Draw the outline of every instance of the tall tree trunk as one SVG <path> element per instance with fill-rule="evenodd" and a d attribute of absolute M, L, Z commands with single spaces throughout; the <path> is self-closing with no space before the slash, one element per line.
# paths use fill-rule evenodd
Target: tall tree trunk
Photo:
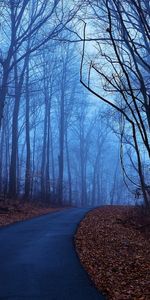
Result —
<path fill-rule="evenodd" d="M 46 166 L 46 148 L 47 132 L 47 100 L 45 96 L 45 105 L 44 122 L 44 134 L 43 139 L 42 154 L 41 171 L 41 194 L 42 198 L 45 198 L 42 200 L 45 200 L 46 186 L 45 178 Z"/>
<path fill-rule="evenodd" d="M 2 193 L 3 185 L 3 158 L 4 150 L 3 152 L 4 146 L 4 125 L 5 127 L 4 123 L 1 130 L 1 134 L 0 149 L 0 193 Z"/>
<path fill-rule="evenodd" d="M 100 172 L 97 172 L 97 179 L 96 177 L 97 181 L 96 179 L 97 183 L 97 187 L 96 200 L 95 204 L 97 205 L 97 204 L 101 203 L 102 204 L 103 203 L 103 199 L 100 198 L 101 194 L 100 187 Z"/>
<path fill-rule="evenodd" d="M 30 194 L 31 182 L 31 162 L 30 145 L 30 125 L 29 116 L 30 104 L 29 87 L 29 59 L 27 63 L 26 76 L 26 163 L 25 180 L 25 190 L 24 197 L 27 199 L 29 199 Z"/>
<path fill-rule="evenodd" d="M 63 182 L 64 164 L 64 134 L 65 130 L 64 121 L 64 84 L 62 84 L 61 98 L 60 111 L 60 120 L 59 137 L 59 154 L 58 158 L 59 164 L 59 170 L 58 187 L 58 204 L 62 204 L 63 202 Z"/>
<path fill-rule="evenodd" d="M 35 158 L 36 144 L 36 125 L 34 129 L 33 143 L 32 162 L 32 172 L 31 187 L 31 198 L 33 199 L 34 184 L 35 182 L 34 183 L 35 171 Z"/>
<path fill-rule="evenodd" d="M 56 183 L 55 170 L 54 155 L 53 142 L 53 138 L 52 131 L 50 128 L 50 134 L 51 150 L 51 159 L 52 175 L 52 180 L 53 184 L 52 185 L 53 189 L 53 200 L 56 201 L 56 199 L 54 199 L 54 198 L 56 195 Z"/>
<path fill-rule="evenodd" d="M 16 197 L 17 193 L 17 161 L 18 143 L 18 118 L 20 102 L 20 91 L 16 89 L 16 96 L 15 101 L 13 114 L 12 131 L 12 143 L 11 160 L 10 164 L 9 183 L 9 197 L 14 198 L 12 197 Z M 19 90 L 19 87 L 18 88 Z"/>
<path fill-rule="evenodd" d="M 51 107 L 51 99 L 48 99 L 48 104 L 47 111 L 48 109 L 47 122 L 47 145 L 46 162 L 46 196 L 48 201 L 52 200 L 51 199 L 50 182 L 50 115 L 51 111 L 50 113 Z"/>
<path fill-rule="evenodd" d="M 68 176 L 69 192 L 69 204 L 72 205 L 72 179 L 71 174 L 70 159 L 69 153 L 68 142 L 68 133 L 66 129 L 65 140 L 66 150 L 67 166 Z"/>
<path fill-rule="evenodd" d="M 97 171 L 96 173 L 97 169 L 96 171 L 97 167 L 96 162 L 94 165 L 93 175 L 92 186 L 92 204 L 94 207 L 96 200 L 96 175 Z"/>
<path fill-rule="evenodd" d="M 17 65 L 15 65 L 14 70 L 15 89 L 15 100 L 13 113 L 12 128 L 12 140 L 11 159 L 10 163 L 9 180 L 9 197 L 12 198 L 16 197 L 17 193 L 17 162 L 18 144 L 18 118 L 20 103 L 21 92 L 22 84 L 21 86 L 18 82 L 18 74 Z M 16 56 L 13 58 L 16 59 Z"/>
<path fill-rule="evenodd" d="M 6 104 L 6 108 L 5 123 L 5 155 L 4 162 L 5 160 L 4 173 L 4 192 L 7 196 L 8 191 L 9 175 L 10 158 L 10 137 L 11 135 L 9 123 L 9 114 L 10 114 L 9 110 L 9 106 L 7 105 Z"/>
<path fill-rule="evenodd" d="M 81 134 L 80 139 L 80 160 L 81 176 L 81 204 L 83 207 L 86 203 L 87 205 L 87 186 L 86 179 L 87 181 L 86 174 L 86 166 L 85 151 L 85 147 L 84 134 Z"/>
<path fill-rule="evenodd" d="M 19 81 L 18 78 L 18 68 L 17 64 L 15 64 L 14 69 L 15 90 L 15 101 L 13 113 L 12 130 L 12 143 L 11 160 L 10 164 L 9 181 L 9 197 L 13 198 L 17 196 L 17 166 L 18 146 L 18 117 L 19 113 L 20 103 L 22 88 L 26 66 L 26 57 L 22 70 L 20 75 L 19 73 Z M 14 59 L 15 61 L 17 58 L 15 54 Z"/>
<path fill-rule="evenodd" d="M 4 111 L 4 107 L 6 99 L 7 92 L 8 88 L 8 82 L 9 70 L 8 72 L 9 64 L 9 58 L 3 62 L 3 74 L 2 83 L 0 89 L 0 128 L 1 130 L 3 115 Z"/>
<path fill-rule="evenodd" d="M 112 189 L 110 195 L 110 205 L 113 205 L 114 204 L 114 200 L 116 185 L 117 175 L 118 171 L 119 161 L 119 155 L 118 153 L 118 158 L 116 162 L 116 165 L 114 173 L 113 180 Z"/>

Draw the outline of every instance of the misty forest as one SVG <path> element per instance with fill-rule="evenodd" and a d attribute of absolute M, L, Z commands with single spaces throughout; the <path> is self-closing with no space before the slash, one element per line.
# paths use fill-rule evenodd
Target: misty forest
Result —
<path fill-rule="evenodd" d="M 150 0 L 0 0 L 0 228 L 0 254 L 0 299 L 19 300 L 39 299 L 44 300 L 124 300 L 150 300 L 150 140 Z"/>
<path fill-rule="evenodd" d="M 149 207 L 150 189 L 150 168 L 149 161 L 150 147 L 149 143 L 150 103 L 149 57 L 150 53 L 149 38 L 149 1 L 71 1 L 12 0 L 0 2 L 0 154 L 0 191 L 2 199 L 7 196 L 11 199 L 17 198 L 37 201 L 41 199 L 52 204 L 81 206 L 88 205 L 95 206 L 105 204 L 126 204 L 144 201 L 145 205 Z"/>

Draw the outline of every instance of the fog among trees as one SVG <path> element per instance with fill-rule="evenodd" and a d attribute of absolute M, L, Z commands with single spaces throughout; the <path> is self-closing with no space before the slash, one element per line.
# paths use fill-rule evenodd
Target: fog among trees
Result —
<path fill-rule="evenodd" d="M 85 1 L 39 0 L 8 0 L 0 2 L 0 154 L 0 190 L 1 198 L 9 197 L 12 201 L 17 198 L 33 201 L 41 200 L 54 205 L 95 206 L 106 204 L 132 204 L 143 201 L 147 208 L 150 204 L 150 137 L 149 133 L 150 119 L 150 46 L 149 42 L 150 34 L 150 2 L 146 0 L 132 0 L 128 1 L 114 0 Z"/>

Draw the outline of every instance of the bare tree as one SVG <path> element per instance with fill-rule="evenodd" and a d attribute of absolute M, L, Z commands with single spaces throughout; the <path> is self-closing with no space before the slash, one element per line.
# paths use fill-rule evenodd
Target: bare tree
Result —
<path fill-rule="evenodd" d="M 38 49 L 45 44 L 51 39 L 55 39 L 59 34 L 66 26 L 70 21 L 79 9 L 78 4 L 75 9 L 71 5 L 69 10 L 64 11 L 63 6 L 63 1 L 60 0 L 52 2 L 51 0 L 42 1 L 38 0 L 34 1 L 25 0 L 17 1 L 12 0 L 8 0 L 1 4 L 1 25 L 2 47 L 4 47 L 4 52 L 1 47 L 0 55 L 0 59 L 1 71 L 2 76 L 0 90 L 0 128 L 1 124 L 6 97 L 9 85 L 9 76 L 14 67 L 14 65 L 20 62 L 28 55 L 35 52 Z M 26 47 L 29 37 L 32 41 L 30 47 Z M 17 52 L 17 59 L 12 59 Z"/>
<path fill-rule="evenodd" d="M 149 138 L 150 116 L 150 97 L 149 74 L 150 65 L 149 64 L 150 50 L 148 41 L 149 39 L 149 21 L 150 13 L 149 4 L 146 0 L 138 1 L 101 0 L 103 1 L 88 1 L 90 8 L 93 12 L 95 29 L 95 46 L 97 50 L 89 63 L 89 58 L 86 58 L 86 30 L 87 24 L 84 25 L 83 51 L 81 65 L 81 83 L 93 94 L 116 110 L 121 113 L 126 122 L 126 129 L 132 138 L 133 144 L 137 159 L 137 167 L 140 181 L 140 185 L 142 190 L 146 206 L 149 207 L 149 197 L 147 191 L 149 184 L 149 178 L 145 178 L 142 166 L 142 161 L 141 144 L 143 145 L 147 156 L 150 157 L 150 143 Z M 87 59 L 89 67 L 87 81 L 84 76 L 84 70 L 87 65 Z M 102 39 L 97 37 L 97 30 L 101 28 Z M 96 79 L 99 83 L 99 87 L 93 85 Z"/>

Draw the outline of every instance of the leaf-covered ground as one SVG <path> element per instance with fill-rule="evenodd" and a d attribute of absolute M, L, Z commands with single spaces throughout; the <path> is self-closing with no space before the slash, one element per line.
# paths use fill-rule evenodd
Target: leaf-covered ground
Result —
<path fill-rule="evenodd" d="M 49 206 L 43 205 L 41 203 L 20 201 L 9 201 L 5 200 L 7 201 L 1 201 L 0 204 L 0 227 L 3 226 L 20 221 L 21 221 L 45 214 L 61 209 L 59 208 L 53 208 Z"/>
<path fill-rule="evenodd" d="M 107 206 L 93 210 L 87 214 L 80 224 L 75 237 L 76 248 L 82 264 L 85 268 L 98 289 L 106 295 L 108 299 L 118 300 L 122 300 L 126 299 L 131 300 L 150 300 L 150 233 L 149 235 L 150 227 L 149 217 L 143 217 L 138 208 L 118 206 Z"/>

